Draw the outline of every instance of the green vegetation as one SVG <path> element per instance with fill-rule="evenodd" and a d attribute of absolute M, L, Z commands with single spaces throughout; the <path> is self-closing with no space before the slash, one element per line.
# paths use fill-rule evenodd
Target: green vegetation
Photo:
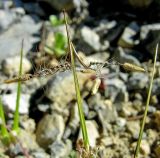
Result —
<path fill-rule="evenodd" d="M 67 41 L 67 37 L 63 34 L 61 32 L 58 32 L 54 33 L 54 43 L 53 41 L 52 46 L 45 45 L 45 48 L 44 48 L 46 52 L 52 55 L 54 55 L 59 58 L 60 57 L 64 56 L 65 54 L 66 56 Z M 64 21 L 57 18 L 57 16 L 53 15 L 51 15 L 49 19 L 50 19 L 50 23 L 52 27 L 56 27 L 64 24 Z"/>
<path fill-rule="evenodd" d="M 76 71 L 75 64 L 74 55 L 72 47 L 69 33 L 68 28 L 67 20 L 66 19 L 65 13 L 64 11 L 64 15 L 66 26 L 66 28 L 68 40 L 69 50 L 71 58 L 72 72 L 73 73 L 75 86 L 76 94 L 77 101 L 79 114 L 80 119 L 80 123 L 82 130 L 83 139 L 85 148 L 89 151 L 89 141 L 87 131 L 84 115 L 83 111 L 82 100 L 81 98 L 79 85 Z"/>

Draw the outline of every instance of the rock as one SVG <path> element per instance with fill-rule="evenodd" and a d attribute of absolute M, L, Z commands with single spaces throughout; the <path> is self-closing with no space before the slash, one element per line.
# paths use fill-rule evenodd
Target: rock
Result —
<path fill-rule="evenodd" d="M 140 36 L 141 40 L 145 42 L 145 46 L 146 48 L 153 57 L 154 57 L 155 48 L 160 39 L 160 24 L 158 23 L 156 24 L 143 25 L 141 28 Z M 159 55 L 157 55 L 158 59 L 159 57 Z M 158 53 L 159 54 L 159 50 Z"/>
<path fill-rule="evenodd" d="M 7 111 L 15 112 L 16 103 L 16 99 L 17 95 L 16 93 L 10 93 L 12 94 L 3 95 L 2 98 L 2 102 L 4 106 L 4 107 L 6 110 Z M 20 99 L 19 113 L 22 114 L 28 114 L 29 110 L 29 103 L 30 95 L 26 94 L 21 94 Z"/>
<path fill-rule="evenodd" d="M 142 140 L 141 142 L 140 149 L 142 154 L 146 156 L 150 154 L 150 152 L 151 152 L 149 143 L 145 140 Z"/>
<path fill-rule="evenodd" d="M 145 137 L 147 137 L 147 141 L 151 147 L 153 144 L 154 144 L 158 137 L 158 135 L 157 131 L 156 131 L 153 129 L 148 129 L 146 132 L 147 136 Z"/>
<path fill-rule="evenodd" d="M 19 72 L 20 56 L 14 56 L 16 57 L 11 57 L 7 58 L 2 61 L 2 66 L 3 72 L 7 75 L 11 76 L 15 75 L 17 76 Z M 24 74 L 30 71 L 32 66 L 30 62 L 27 58 L 23 57 L 22 70 L 22 74 Z"/>
<path fill-rule="evenodd" d="M 118 102 L 116 106 L 118 106 L 116 108 L 120 110 L 121 114 L 121 116 L 126 117 L 132 116 L 136 116 L 138 113 L 137 107 L 136 109 L 131 102 L 126 102 L 128 103 L 124 103 L 118 104 Z"/>
<path fill-rule="evenodd" d="M 139 40 L 138 39 L 136 40 L 135 38 L 138 33 L 140 29 L 140 28 L 136 22 L 133 22 L 129 24 L 124 30 L 124 31 L 121 36 L 118 42 L 118 45 L 125 48 L 132 48 L 137 45 L 139 44 Z"/>
<path fill-rule="evenodd" d="M 37 130 L 36 133 L 36 139 L 39 145 L 45 149 L 51 144 L 57 140 L 60 140 L 62 138 L 65 126 L 64 121 L 62 116 L 54 113 L 55 114 L 49 115 L 49 114 L 43 117 L 39 123 L 38 124 Z"/>
<path fill-rule="evenodd" d="M 90 144 L 91 147 L 95 147 L 96 145 L 96 140 L 99 136 L 99 133 L 97 127 L 98 126 L 94 120 L 86 120 L 85 123 L 86 121 L 86 125 L 88 136 L 88 137 Z M 82 131 L 80 130 L 78 139 L 81 139 L 82 137 Z"/>
<path fill-rule="evenodd" d="M 137 139 L 139 135 L 140 127 L 140 122 L 138 121 L 139 122 L 133 121 L 129 121 L 128 123 L 127 121 L 127 126 L 126 126 L 128 131 L 131 133 L 133 138 Z"/>
<path fill-rule="evenodd" d="M 124 62 L 134 64 L 138 66 L 140 66 L 140 63 L 138 59 L 129 53 L 125 53 L 127 52 L 126 48 L 125 51 L 122 47 L 118 47 L 115 52 L 114 55 L 115 59 L 116 57 L 120 63 L 126 63 Z"/>
<path fill-rule="evenodd" d="M 26 115 L 22 117 L 21 118 L 20 122 L 21 128 L 22 126 L 25 130 L 25 131 L 33 134 L 35 131 L 35 127 L 36 125 L 34 120 L 30 118 L 29 119 L 27 115 Z"/>
<path fill-rule="evenodd" d="M 155 122 L 157 126 L 156 126 L 159 130 L 160 128 L 160 111 L 158 109 L 154 114 L 155 117 L 154 122 Z"/>
<path fill-rule="evenodd" d="M 127 123 L 126 119 L 122 118 L 123 117 L 118 117 L 118 120 L 117 118 L 116 122 L 119 127 L 125 127 L 126 123 Z"/>
<path fill-rule="evenodd" d="M 38 36 L 33 36 L 34 33 L 34 35 L 36 34 L 38 35 L 39 32 L 38 32 L 41 26 L 41 24 L 39 23 L 36 24 L 33 19 L 29 16 L 26 15 L 21 18 L 20 22 L 19 22 L 15 24 L 2 34 L 0 36 L 0 40 L 1 46 L 0 44 L 0 49 L 2 53 L 0 54 L 1 58 L 0 61 L 9 57 L 19 55 L 19 54 L 21 47 L 21 43 L 24 38 L 24 45 L 23 49 L 24 55 L 32 48 L 34 43 L 38 42 L 40 39 Z M 9 48 L 8 46 L 9 43 Z"/>
<path fill-rule="evenodd" d="M 0 22 L 1 20 L 0 27 L 0 33 L 9 28 L 9 26 L 10 26 L 17 20 L 19 20 L 19 18 L 17 17 L 15 12 L 8 10 L 0 10 Z"/>
<path fill-rule="evenodd" d="M 86 7 L 87 6 L 87 2 L 84 0 L 73 0 L 75 1 L 71 0 L 66 0 L 68 1 L 64 0 L 59 0 L 61 1 L 56 0 L 52 1 L 54 0 L 37 0 L 41 2 L 43 1 L 49 4 L 50 6 L 59 11 L 61 11 L 65 8 L 67 10 L 69 10 L 78 9 L 82 6 Z"/>
<path fill-rule="evenodd" d="M 72 149 L 72 143 L 71 141 L 67 139 L 65 144 L 63 141 L 59 140 L 57 140 L 54 142 L 49 146 L 51 158 L 61 158 L 68 157 L 68 156 L 70 153 Z"/>
<path fill-rule="evenodd" d="M 148 80 L 149 82 L 148 75 L 146 74 L 137 72 L 133 72 L 131 77 L 129 79 L 127 84 L 129 84 L 127 86 L 128 90 L 141 90 L 147 87 L 148 85 Z"/>
<path fill-rule="evenodd" d="M 126 86 L 123 81 L 117 78 L 114 78 L 110 79 L 108 81 L 108 79 L 104 81 L 104 83 L 107 88 L 105 90 L 105 97 L 109 98 L 114 102 L 127 102 L 128 100 L 128 94 L 126 90 Z"/>
<path fill-rule="evenodd" d="M 10 145 L 10 146 L 8 150 L 9 155 L 16 156 L 16 155 L 20 155 L 24 153 L 24 151 L 25 149 L 28 154 L 29 151 L 36 150 L 39 148 L 39 147 L 35 140 L 35 136 L 29 133 L 22 129 L 21 128 L 20 132 L 17 137 L 17 142 L 13 145 L 14 144 Z"/>
<path fill-rule="evenodd" d="M 73 74 L 72 76 L 71 72 L 63 72 L 58 74 L 54 77 L 48 82 L 48 90 L 47 94 L 46 94 L 48 98 L 59 105 L 59 108 L 64 109 L 70 101 L 75 100 L 76 96 L 75 87 L 74 88 Z M 80 92 L 83 88 L 83 86 L 85 82 L 89 79 L 90 74 L 87 74 L 77 73 L 80 87 Z"/>
<path fill-rule="evenodd" d="M 99 35 L 88 27 L 84 26 L 85 27 L 82 27 L 80 31 L 80 35 L 79 39 L 80 39 L 78 43 L 78 48 L 76 49 L 79 49 L 87 54 L 91 54 L 92 52 L 96 52 L 100 50 L 101 48 L 100 39 Z"/>
<path fill-rule="evenodd" d="M 31 156 L 33 156 L 33 158 L 50 158 L 50 155 L 46 153 L 43 149 L 39 148 L 37 150 L 33 151 L 32 150 Z"/>
<path fill-rule="evenodd" d="M 160 78 L 157 78 L 153 80 L 153 84 L 152 91 L 153 95 L 158 95 L 156 96 L 160 95 L 160 90 L 159 92 L 160 84 Z"/>

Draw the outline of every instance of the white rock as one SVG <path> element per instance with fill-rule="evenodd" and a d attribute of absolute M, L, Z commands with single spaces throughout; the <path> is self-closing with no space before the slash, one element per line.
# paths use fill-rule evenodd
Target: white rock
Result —
<path fill-rule="evenodd" d="M 15 110 L 16 104 L 16 100 L 17 94 L 15 93 L 11 93 L 13 94 L 10 94 L 2 96 L 2 102 L 5 108 L 10 111 L 14 112 Z M 30 95 L 26 94 L 21 94 L 20 98 L 19 113 L 22 114 L 28 114 L 29 110 L 29 103 Z"/>

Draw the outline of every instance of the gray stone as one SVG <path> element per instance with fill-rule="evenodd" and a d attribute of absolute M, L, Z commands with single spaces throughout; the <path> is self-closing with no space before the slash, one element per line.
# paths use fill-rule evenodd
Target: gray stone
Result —
<path fill-rule="evenodd" d="M 100 39 L 99 35 L 88 27 L 85 26 L 81 28 L 80 33 L 80 37 L 79 37 L 80 39 L 78 44 L 78 48 L 87 54 L 89 54 L 93 52 L 99 51 L 101 48 Z"/>
<path fill-rule="evenodd" d="M 118 47 L 114 54 L 114 58 L 115 56 L 116 60 L 117 58 L 120 63 L 125 63 L 125 62 L 137 65 L 138 67 L 140 64 L 139 60 L 135 57 L 128 53 L 126 53 L 126 50 L 121 47 Z"/>
<path fill-rule="evenodd" d="M 129 121 L 128 123 L 127 121 L 127 126 L 126 126 L 128 131 L 131 133 L 133 138 L 138 139 L 140 128 L 140 122 L 138 121 Z"/>
<path fill-rule="evenodd" d="M 135 39 L 135 37 L 138 33 L 140 29 L 140 28 L 136 22 L 133 22 L 129 24 L 124 30 L 124 31 L 121 36 L 118 42 L 118 45 L 125 48 L 130 48 L 134 47 L 134 46 L 139 44 L 139 40 L 137 39 Z"/>
<path fill-rule="evenodd" d="M 0 43 L 1 57 L 0 61 L 6 58 L 13 56 L 19 55 L 19 54 L 21 47 L 22 40 L 24 40 L 24 44 L 23 51 L 25 55 L 31 48 L 32 48 L 34 43 L 38 42 L 41 39 L 37 36 L 33 36 L 33 34 L 38 34 L 41 26 L 41 24 L 39 23 L 36 24 L 33 19 L 29 16 L 26 15 L 21 18 L 21 21 L 16 24 L 15 24 L 2 34 L 0 36 Z"/>
<path fill-rule="evenodd" d="M 63 158 L 68 157 L 68 156 L 70 153 L 72 149 L 72 143 L 68 138 L 65 142 L 65 144 L 63 141 L 59 140 L 57 140 L 50 145 L 49 147 L 51 155 L 51 158 Z"/>
<path fill-rule="evenodd" d="M 5 30 L 9 28 L 17 19 L 18 21 L 18 19 L 15 12 L 8 10 L 0 10 L 0 22 L 1 20 L 0 27 L 0 33 Z"/>
<path fill-rule="evenodd" d="M 50 158 L 50 155 L 46 153 L 43 149 L 39 148 L 36 150 L 31 152 L 31 156 L 34 158 Z"/>
<path fill-rule="evenodd" d="M 10 93 L 12 94 L 3 95 L 2 98 L 2 102 L 4 106 L 4 107 L 6 110 L 7 111 L 15 112 L 16 103 L 16 99 L 17 95 L 16 93 Z M 29 110 L 29 103 L 30 95 L 26 94 L 21 94 L 20 99 L 19 113 L 22 114 L 28 114 Z"/>
<path fill-rule="evenodd" d="M 114 79 L 107 80 L 106 79 L 105 84 L 107 88 L 105 90 L 105 95 L 106 97 L 111 99 L 114 102 L 127 102 L 128 100 L 128 94 L 126 88 L 126 86 L 123 81 L 117 78 L 112 78 Z"/>
<path fill-rule="evenodd" d="M 2 61 L 2 69 L 5 74 L 9 76 L 17 75 L 15 76 L 17 76 L 19 72 L 20 59 L 20 55 L 18 56 L 6 58 Z M 22 74 L 24 74 L 30 71 L 32 66 L 30 62 L 27 58 L 23 57 L 22 70 Z"/>
<path fill-rule="evenodd" d="M 57 140 L 60 140 L 62 138 L 64 131 L 65 126 L 64 121 L 62 116 L 55 113 L 51 115 L 49 115 L 49 114 L 43 117 L 39 123 L 38 124 L 37 130 L 36 133 L 36 139 L 39 145 L 45 149 L 51 144 Z"/>
<path fill-rule="evenodd" d="M 127 85 L 128 89 L 131 90 L 138 90 L 146 88 L 148 86 L 148 82 L 149 80 L 147 74 L 135 72 L 133 73 L 132 74 L 132 75 L 129 79 Z"/>
<path fill-rule="evenodd" d="M 73 76 L 71 73 L 72 72 L 63 72 L 58 74 L 54 77 L 48 82 L 48 88 L 47 97 L 60 106 L 58 107 L 64 109 L 70 101 L 75 100 L 76 98 L 76 94 L 74 85 Z M 87 74 L 77 73 L 80 87 L 80 91 L 81 90 L 83 89 L 83 85 L 89 78 L 90 74 Z"/>
<path fill-rule="evenodd" d="M 145 25 L 141 27 L 141 32 L 140 34 L 141 40 L 146 41 L 145 44 L 146 49 L 148 50 L 150 54 L 154 57 L 155 49 L 158 42 L 159 44 L 160 36 L 160 24 L 158 23 L 156 24 Z M 159 53 L 160 51 L 158 51 L 158 55 Z M 159 54 L 157 57 L 159 58 Z"/>

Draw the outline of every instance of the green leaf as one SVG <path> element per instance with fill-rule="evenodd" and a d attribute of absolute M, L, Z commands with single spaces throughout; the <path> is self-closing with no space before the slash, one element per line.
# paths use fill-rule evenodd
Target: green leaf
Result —
<path fill-rule="evenodd" d="M 63 20 L 59 20 L 56 15 L 50 15 L 49 19 L 52 26 L 58 26 L 63 24 Z"/>

